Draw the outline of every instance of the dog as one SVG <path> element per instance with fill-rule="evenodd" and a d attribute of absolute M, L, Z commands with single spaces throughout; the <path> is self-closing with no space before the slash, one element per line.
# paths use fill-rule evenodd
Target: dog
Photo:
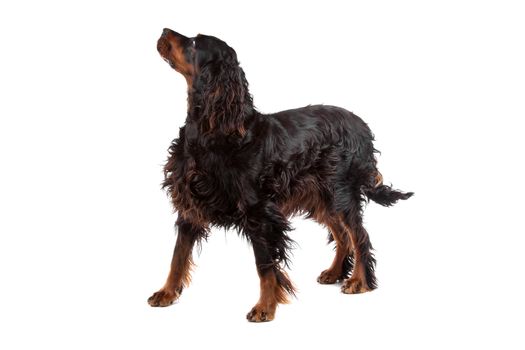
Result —
<path fill-rule="evenodd" d="M 165 285 L 147 300 L 151 306 L 169 306 L 178 299 L 183 289 L 189 285 L 193 247 L 208 237 L 211 227 L 234 228 L 253 246 L 257 271 L 260 279 L 260 299 L 247 315 L 249 322 L 273 321 L 278 303 L 286 303 L 296 290 L 284 269 L 289 264 L 289 252 L 293 243 L 288 234 L 291 228 L 288 218 L 299 213 L 329 228 L 329 242 L 335 241 L 336 248 L 333 263 L 317 277 L 320 284 L 342 282 L 341 291 L 348 294 L 368 292 L 376 288 L 375 261 L 369 236 L 363 225 L 362 215 L 363 205 L 369 199 L 386 207 L 412 196 L 412 192 L 405 193 L 383 184 L 382 174 L 378 171 L 373 143 L 374 137 L 366 123 L 356 115 L 342 108 L 324 105 L 315 105 L 264 115 L 255 109 L 244 72 L 238 62 L 236 52 L 223 41 L 215 37 L 200 34 L 191 38 L 165 28 L 157 43 L 157 49 L 163 59 L 186 79 L 188 90 L 188 109 L 185 124 L 168 150 L 169 156 L 164 168 L 163 188 L 167 190 L 178 217 L 176 223 L 178 233 L 170 271 Z"/>

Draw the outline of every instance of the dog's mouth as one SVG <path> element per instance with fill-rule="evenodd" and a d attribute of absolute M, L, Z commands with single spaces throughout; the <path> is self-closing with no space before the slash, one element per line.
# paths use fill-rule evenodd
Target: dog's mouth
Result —
<path fill-rule="evenodd" d="M 174 68 L 174 65 L 169 58 L 169 53 L 171 49 L 171 45 L 167 39 L 163 37 L 160 37 L 157 43 L 157 49 L 160 55 L 170 66 Z"/>

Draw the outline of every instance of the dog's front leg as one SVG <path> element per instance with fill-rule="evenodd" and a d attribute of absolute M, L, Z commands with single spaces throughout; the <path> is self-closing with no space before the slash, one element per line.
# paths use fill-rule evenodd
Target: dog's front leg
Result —
<path fill-rule="evenodd" d="M 192 256 L 192 250 L 196 241 L 206 236 L 207 229 L 184 220 L 179 217 L 176 223 L 178 230 L 178 234 L 172 260 L 169 274 L 166 283 L 159 291 L 155 293 L 148 299 L 148 303 L 152 306 L 156 307 L 161 306 L 168 306 L 174 303 L 179 297 L 184 287 L 188 286 L 191 280 L 190 273 L 193 265 Z"/>
<path fill-rule="evenodd" d="M 294 288 L 286 273 L 281 267 L 281 263 L 287 263 L 287 250 L 290 248 L 291 240 L 286 233 L 290 228 L 287 220 L 273 203 L 261 204 L 249 211 L 249 216 L 247 220 L 247 226 L 244 231 L 253 246 L 257 270 L 260 280 L 260 299 L 247 315 L 248 320 L 254 322 L 270 321 L 274 319 L 275 313 L 278 303 L 286 303 L 288 298 L 288 294 L 294 294 Z"/>

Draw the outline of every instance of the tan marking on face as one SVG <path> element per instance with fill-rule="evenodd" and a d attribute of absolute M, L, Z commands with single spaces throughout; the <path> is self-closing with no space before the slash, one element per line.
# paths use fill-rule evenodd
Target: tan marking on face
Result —
<path fill-rule="evenodd" d="M 187 62 L 184 52 L 184 48 L 182 45 L 181 39 L 178 37 L 170 34 L 158 40 L 163 40 L 167 43 L 169 43 L 170 48 L 164 50 L 160 52 L 162 58 L 172 65 L 175 70 L 183 75 L 191 87 L 193 79 L 195 70 L 193 62 Z M 190 50 L 196 50 L 193 46 Z"/>

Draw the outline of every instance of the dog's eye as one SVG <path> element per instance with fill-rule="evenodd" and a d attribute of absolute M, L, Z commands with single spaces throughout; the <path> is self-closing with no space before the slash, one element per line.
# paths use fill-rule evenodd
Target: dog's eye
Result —
<path fill-rule="evenodd" d="M 195 38 L 191 39 L 191 47 L 194 48 L 195 48 L 196 44 L 195 42 Z"/>

